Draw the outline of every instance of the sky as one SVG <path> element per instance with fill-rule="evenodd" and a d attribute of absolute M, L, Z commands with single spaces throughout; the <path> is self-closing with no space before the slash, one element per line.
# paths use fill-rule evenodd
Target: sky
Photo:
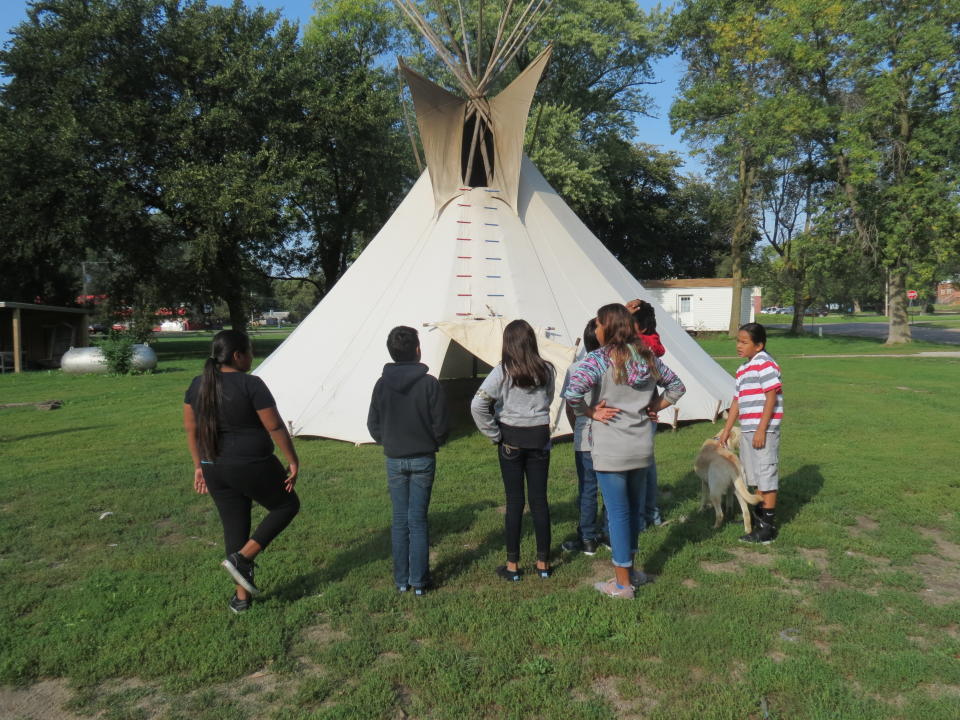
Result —
<path fill-rule="evenodd" d="M 658 61 L 653 68 L 657 83 L 644 88 L 657 105 L 650 113 L 655 117 L 640 117 L 637 121 L 637 137 L 640 141 L 660 147 L 663 151 L 675 151 L 684 161 L 683 172 L 687 174 L 702 174 L 704 170 L 700 159 L 691 156 L 689 147 L 676 135 L 671 134 L 668 116 L 669 108 L 682 73 L 682 62 L 676 55 Z M 246 4 L 252 6 L 262 6 L 270 10 L 280 10 L 282 17 L 299 22 L 302 28 L 314 14 L 312 0 L 245 0 Z M 0 0 L 0 43 L 9 40 L 9 31 L 26 17 L 27 2 L 23 0 Z M 651 9 L 659 4 L 653 0 L 637 0 L 642 8 Z M 230 0 L 209 0 L 215 4 L 229 4 Z"/>

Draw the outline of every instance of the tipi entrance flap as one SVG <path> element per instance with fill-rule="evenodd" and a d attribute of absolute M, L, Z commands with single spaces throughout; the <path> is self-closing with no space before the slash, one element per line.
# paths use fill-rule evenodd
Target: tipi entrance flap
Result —
<path fill-rule="evenodd" d="M 441 331 L 451 339 L 492 367 L 501 361 L 503 329 L 508 322 L 500 317 L 477 320 L 435 322 L 430 324 Z M 569 435 L 572 431 L 563 411 L 564 403 L 560 392 L 566 372 L 575 359 L 577 348 L 563 345 L 550 340 L 547 336 L 549 329 L 535 328 L 540 356 L 552 363 L 556 371 L 555 395 L 550 409 L 551 419 L 551 435 L 556 436 Z"/>

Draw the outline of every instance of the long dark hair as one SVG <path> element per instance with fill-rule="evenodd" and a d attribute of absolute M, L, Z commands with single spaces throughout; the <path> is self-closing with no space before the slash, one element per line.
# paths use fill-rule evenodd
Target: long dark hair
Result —
<path fill-rule="evenodd" d="M 627 363 L 636 355 L 642 356 L 654 377 L 658 377 L 654 354 L 637 339 L 632 315 L 623 304 L 615 303 L 603 306 L 598 310 L 597 319 L 603 330 L 605 347 L 609 348 L 610 358 L 614 368 L 614 381 L 618 384 L 627 384 Z"/>
<path fill-rule="evenodd" d="M 539 354 L 536 337 L 532 327 L 525 320 L 514 320 L 505 327 L 503 335 L 502 352 L 502 367 L 515 386 L 526 389 L 544 386 L 550 381 L 553 370 L 552 364 L 542 359 Z"/>
<path fill-rule="evenodd" d="M 213 340 L 211 352 L 205 363 L 198 392 L 197 406 L 198 444 L 202 459 L 212 460 L 219 454 L 218 413 L 222 395 L 221 384 L 221 367 L 225 364 L 231 366 L 235 352 L 246 353 L 251 349 L 250 339 L 245 333 L 235 330 L 223 330 L 216 334 Z"/>

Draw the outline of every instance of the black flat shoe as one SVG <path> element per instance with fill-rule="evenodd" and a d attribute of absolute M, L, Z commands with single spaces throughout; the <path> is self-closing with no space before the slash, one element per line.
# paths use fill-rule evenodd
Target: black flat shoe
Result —
<path fill-rule="evenodd" d="M 545 569 L 534 566 L 532 572 L 536 574 L 539 578 L 543 579 L 547 579 L 551 577 L 553 570 L 552 566 Z"/>
<path fill-rule="evenodd" d="M 505 565 L 496 568 L 495 572 L 497 576 L 506 581 L 513 582 L 519 582 L 522 578 L 522 574 L 519 568 L 514 571 L 509 570 Z"/>

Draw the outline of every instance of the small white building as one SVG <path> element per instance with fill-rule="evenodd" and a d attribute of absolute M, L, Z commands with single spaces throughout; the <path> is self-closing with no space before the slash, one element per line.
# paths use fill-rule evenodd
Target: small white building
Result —
<path fill-rule="evenodd" d="M 727 331 L 729 327 L 732 299 L 732 278 L 653 280 L 643 281 L 642 285 L 673 318 L 687 331 Z M 742 291 L 740 324 L 754 321 L 761 301 L 761 288 L 744 284 Z"/>

